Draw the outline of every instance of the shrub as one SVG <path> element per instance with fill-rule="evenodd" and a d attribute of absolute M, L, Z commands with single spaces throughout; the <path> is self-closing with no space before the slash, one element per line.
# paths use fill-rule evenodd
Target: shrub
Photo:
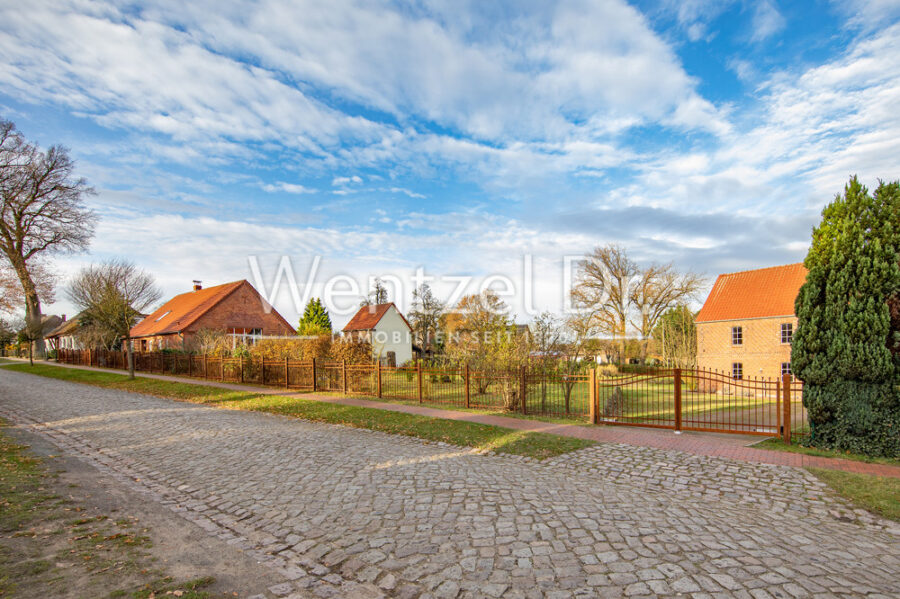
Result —
<path fill-rule="evenodd" d="M 805 384 L 803 402 L 807 409 L 811 432 L 810 445 L 871 455 L 898 456 L 900 452 L 900 333 L 893 327 L 889 305 L 900 293 L 900 188 L 898 183 L 880 184 L 873 197 L 854 177 L 836 199 L 823 210 L 822 222 L 814 229 L 811 247 L 805 261 L 809 274 L 795 302 L 799 326 L 792 339 L 792 369 Z"/>

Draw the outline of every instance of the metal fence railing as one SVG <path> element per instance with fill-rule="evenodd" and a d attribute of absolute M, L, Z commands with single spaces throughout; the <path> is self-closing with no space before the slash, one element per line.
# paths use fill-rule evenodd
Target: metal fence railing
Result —
<path fill-rule="evenodd" d="M 696 369 L 646 369 L 636 373 L 600 374 L 596 369 L 574 374 L 535 371 L 527 368 L 499 371 L 478 371 L 465 367 L 406 366 L 390 367 L 376 363 L 356 364 L 310 360 L 235 358 L 158 352 L 134 354 L 135 371 L 179 375 L 233 383 L 247 383 L 313 392 L 334 392 L 447 407 L 512 412 L 534 416 L 586 421 L 595 423 L 774 436 L 795 440 L 809 433 L 802 401 L 803 384 L 789 375 L 779 378 L 734 378 L 725 373 Z M 123 369 L 127 367 L 126 353 L 101 350 L 58 350 L 58 362 Z"/>

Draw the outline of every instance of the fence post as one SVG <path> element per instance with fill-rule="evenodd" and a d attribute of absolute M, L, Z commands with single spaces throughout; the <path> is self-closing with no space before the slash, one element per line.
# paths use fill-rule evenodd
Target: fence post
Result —
<path fill-rule="evenodd" d="M 244 384 L 244 357 L 242 354 L 239 358 L 239 369 L 240 383 Z"/>
<path fill-rule="evenodd" d="M 342 393 L 347 394 L 347 379 L 346 358 L 342 362 L 342 374 L 341 372 L 342 380 Z"/>
<path fill-rule="evenodd" d="M 285 359 L 284 367 L 284 371 L 285 389 L 289 389 L 289 359 L 287 356 Z"/>
<path fill-rule="evenodd" d="M 782 399 L 781 390 L 781 380 L 778 378 L 775 379 L 776 395 L 776 401 L 777 435 L 782 435 L 782 407 L 781 403 Z"/>
<path fill-rule="evenodd" d="M 421 363 L 420 361 L 417 361 L 417 369 L 418 391 L 418 399 L 420 404 L 423 403 L 423 381 Z"/>
<path fill-rule="evenodd" d="M 376 380 L 377 396 L 379 399 L 382 398 L 382 372 L 380 360 L 376 362 Z"/>
<path fill-rule="evenodd" d="M 470 408 L 470 372 L 469 365 L 467 362 L 465 365 L 464 374 L 465 396 L 465 408 Z"/>
<path fill-rule="evenodd" d="M 188 376 L 191 377 L 193 373 L 192 362 L 193 364 L 193 354 L 189 353 L 188 354 Z"/>
<path fill-rule="evenodd" d="M 676 433 L 680 433 L 682 429 L 682 380 L 681 376 L 682 372 L 680 368 L 674 368 L 674 398 L 675 420 L 675 429 Z"/>
<path fill-rule="evenodd" d="M 522 406 L 522 414 L 525 415 L 527 414 L 527 403 L 526 399 L 527 393 L 527 383 L 526 366 L 522 365 L 520 369 L 520 398 Z"/>
<path fill-rule="evenodd" d="M 589 404 L 590 420 L 591 424 L 598 424 L 598 412 L 597 389 L 597 373 L 596 368 L 591 368 L 589 372 Z"/>
<path fill-rule="evenodd" d="M 266 384 L 265 379 L 265 358 L 261 356 L 260 361 L 260 367 L 261 385 L 265 385 Z"/>
<path fill-rule="evenodd" d="M 787 444 L 791 443 L 791 374 L 782 374 L 783 400 L 783 441 Z"/>
<path fill-rule="evenodd" d="M 316 363 L 316 359 L 314 356 L 312 359 L 312 391 L 314 394 L 317 390 L 317 380 Z"/>
<path fill-rule="evenodd" d="M 221 360 L 220 375 L 220 382 L 224 382 L 225 378 L 225 358 L 223 355 L 220 360 Z"/>

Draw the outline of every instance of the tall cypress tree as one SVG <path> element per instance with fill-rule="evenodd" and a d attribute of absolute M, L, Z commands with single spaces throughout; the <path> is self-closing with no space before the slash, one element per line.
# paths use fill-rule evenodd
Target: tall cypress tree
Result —
<path fill-rule="evenodd" d="M 900 183 L 880 184 L 873 196 L 854 176 L 839 196 L 823 210 L 821 223 L 813 231 L 811 247 L 805 261 L 809 274 L 795 301 L 799 326 L 793 338 L 792 369 L 805 384 L 803 400 L 808 412 L 812 445 L 875 455 L 897 456 L 900 451 L 900 333 L 892 323 L 890 305 L 900 297 Z"/>
<path fill-rule="evenodd" d="M 303 316 L 300 320 L 298 330 L 298 334 L 303 335 L 330 334 L 332 331 L 332 325 L 329 314 L 319 298 L 312 298 L 306 305 Z"/>

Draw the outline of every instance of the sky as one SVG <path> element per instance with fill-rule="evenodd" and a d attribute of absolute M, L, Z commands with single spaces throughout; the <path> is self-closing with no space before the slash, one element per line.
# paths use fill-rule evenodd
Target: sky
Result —
<path fill-rule="evenodd" d="M 705 275 L 710 286 L 716 274 L 802 261 L 820 212 L 854 173 L 870 187 L 900 175 L 900 0 L 844 0 L 839 2 L 713 1 L 402 1 L 308 0 L 105 2 L 78 0 L 0 1 L 0 118 L 13 121 L 32 142 L 65 145 L 96 193 L 87 200 L 100 219 L 89 253 L 54 257 L 61 279 L 58 301 L 43 311 L 74 313 L 63 294 L 66 279 L 86 264 L 124 256 L 155 276 L 166 297 L 190 290 L 193 278 L 207 286 L 247 278 L 292 322 L 308 297 L 324 295 L 336 325 L 346 323 L 373 276 L 382 276 L 403 310 L 416 282 L 428 281 L 446 302 L 488 286 L 500 292 L 521 322 L 543 309 L 562 311 L 573 262 L 597 245 L 620 243 L 638 263 L 667 262 Z"/>

